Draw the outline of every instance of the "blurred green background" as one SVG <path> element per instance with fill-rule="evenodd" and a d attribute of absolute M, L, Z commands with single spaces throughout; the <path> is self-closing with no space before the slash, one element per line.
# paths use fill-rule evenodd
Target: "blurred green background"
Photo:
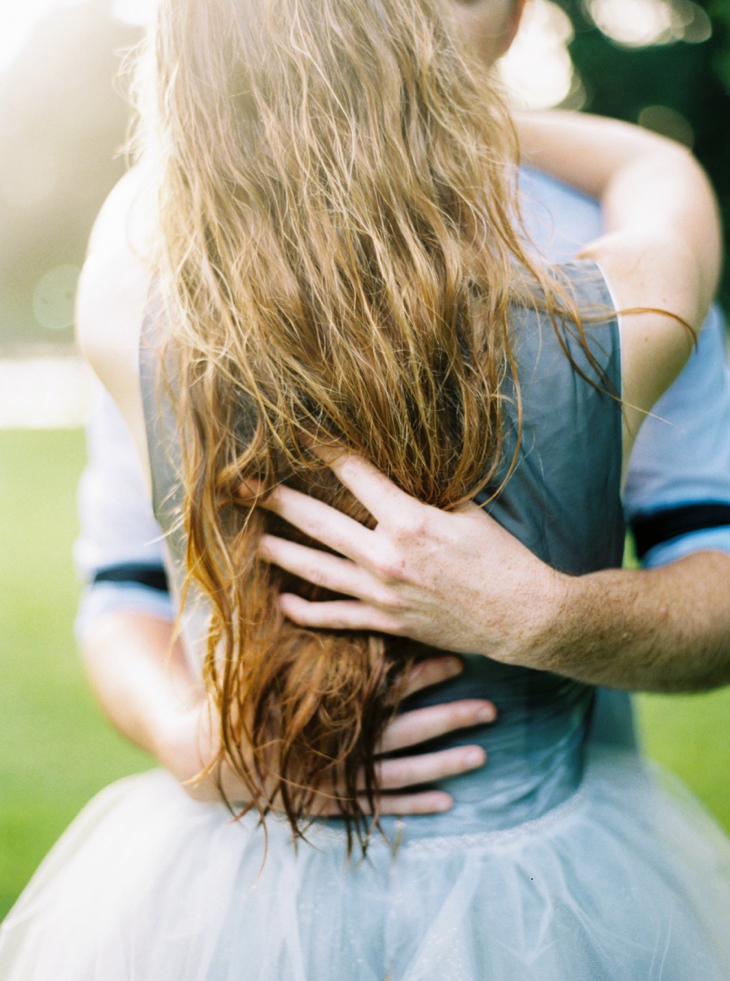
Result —
<path fill-rule="evenodd" d="M 0 431 L 0 894 L 0 917 L 6 912 L 44 854 L 84 803 L 108 781 L 150 765 L 149 759 L 122 740 L 105 722 L 85 683 L 71 627 L 79 592 L 70 552 L 76 532 L 75 489 L 85 459 L 81 430 L 18 431 Z M 152 0 L 0 0 L 0 357 L 72 348 L 71 315 L 75 282 L 94 215 L 125 166 L 117 151 L 124 139 L 128 112 L 114 79 L 120 67 L 120 51 L 136 43 Z M 730 0 L 558 0 L 565 15 L 545 0 L 533 5 L 552 35 L 539 57 L 523 45 L 522 61 L 511 66 L 515 78 L 532 71 L 525 88 L 536 107 L 557 102 L 643 124 L 692 145 L 713 179 L 730 229 Z M 642 732 L 649 753 L 682 776 L 730 830 L 730 689 L 706 695 L 685 697 L 641 697 L 638 701 Z M 721 300 L 730 305 L 730 274 L 726 269 Z"/>
<path fill-rule="evenodd" d="M 103 718 L 85 682 L 73 634 L 73 621 L 80 590 L 70 553 L 77 528 L 75 489 L 86 456 L 82 431 L 0 431 L 0 693 L 0 918 L 4 916 L 47 850 L 89 798 L 111 780 L 151 765 L 147 757 L 118 735 Z"/>
<path fill-rule="evenodd" d="M 568 47 L 584 91 L 582 109 L 644 125 L 689 144 L 706 168 L 716 188 L 723 213 L 727 248 L 730 224 L 730 0 L 697 0 L 696 4 L 679 0 L 665 5 L 669 12 L 670 27 L 656 39 L 662 43 L 636 44 L 642 25 L 649 34 L 652 9 L 658 17 L 662 5 L 650 0 L 558 0 L 572 21 L 574 36 Z M 723 305 L 730 310 L 730 266 L 726 265 L 721 294 Z M 594 18 L 625 38 L 634 38 L 634 43 L 616 43 L 609 34 L 597 28 Z"/>

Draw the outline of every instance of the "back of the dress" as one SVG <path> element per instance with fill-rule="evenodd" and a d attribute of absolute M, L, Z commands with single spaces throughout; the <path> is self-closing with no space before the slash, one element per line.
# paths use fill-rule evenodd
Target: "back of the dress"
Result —
<path fill-rule="evenodd" d="M 618 328 L 604 280 L 594 264 L 582 261 L 561 267 L 580 309 L 592 313 L 584 325 L 588 354 L 574 325 L 563 325 L 558 334 L 546 315 L 532 306 L 514 307 L 512 335 L 523 412 L 518 462 L 497 499 L 486 505 L 491 514 L 540 558 L 561 571 L 578 574 L 621 565 L 624 533 L 620 493 L 621 458 L 620 351 Z M 489 755 L 489 767 L 441 782 L 440 786 L 453 795 L 456 805 L 447 815 L 408 819 L 406 831 L 409 837 L 503 829 L 537 818 L 569 799 L 581 781 L 584 743 L 592 701 L 592 688 L 547 673 L 502 665 L 477 655 L 466 657 L 463 675 L 413 699 L 410 707 L 464 698 L 491 698 L 500 709 L 497 724 L 449 735 L 426 749 L 480 743 Z M 178 440 L 174 413 L 159 383 L 160 311 L 154 299 L 143 329 L 141 371 L 156 516 L 169 535 L 173 580 L 181 581 L 184 540 L 179 519 Z M 517 448 L 518 430 L 515 390 L 508 391 L 501 482 Z M 205 631 L 204 608 L 193 603 L 189 626 L 193 646 L 199 646 Z"/>

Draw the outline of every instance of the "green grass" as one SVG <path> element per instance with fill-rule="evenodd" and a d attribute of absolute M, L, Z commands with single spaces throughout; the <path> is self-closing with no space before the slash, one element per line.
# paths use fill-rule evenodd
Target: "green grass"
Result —
<path fill-rule="evenodd" d="M 646 753 L 675 772 L 690 786 L 728 831 L 730 831 L 730 687 L 710 693 L 697 695 L 642 695 L 636 698 L 640 731 Z"/>
<path fill-rule="evenodd" d="M 85 459 L 82 433 L 75 432 L 0 432 L 0 918 L 6 912 L 50 846 L 90 797 L 111 780 L 150 766 L 150 760 L 115 733 L 103 718 L 87 688 L 71 629 L 79 592 L 71 558 L 71 548 L 77 529 L 74 492 Z M 643 696 L 638 701 L 642 733 L 649 753 L 683 777 L 730 830 L 730 689 L 706 695 L 681 697 Z"/>
<path fill-rule="evenodd" d="M 0 918 L 7 912 L 32 872 L 57 837 L 95 792 L 112 780 L 150 765 L 149 758 L 126 742 L 106 723 L 87 688 L 73 635 L 73 622 L 79 591 L 70 551 L 77 532 L 75 490 L 84 461 L 84 443 L 81 431 L 35 432 L 0 432 Z"/>

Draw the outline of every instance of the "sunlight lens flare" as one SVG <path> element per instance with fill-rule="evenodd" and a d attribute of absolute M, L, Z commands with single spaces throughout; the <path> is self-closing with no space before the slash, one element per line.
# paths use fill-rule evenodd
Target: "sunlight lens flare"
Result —
<path fill-rule="evenodd" d="M 81 6 L 90 0 L 23 0 L 0 0 L 0 71 L 7 67 L 22 50 L 36 25 L 55 7 L 66 6 Z"/>
<path fill-rule="evenodd" d="M 157 0 L 113 0 L 112 9 L 112 15 L 116 21 L 134 26 L 145 26 L 152 20 L 157 4 Z"/>
<path fill-rule="evenodd" d="M 558 5 L 550 0 L 534 0 L 526 8 L 518 34 L 511 48 L 500 62 L 500 74 L 511 94 L 516 107 L 536 110 L 547 109 L 563 103 L 573 94 L 578 94 L 582 89 L 567 48 L 574 35 L 570 19 Z M 578 100 L 574 106 L 571 99 L 571 108 L 581 108 Z"/>
<path fill-rule="evenodd" d="M 78 267 L 68 264 L 62 264 L 45 273 L 36 284 L 33 294 L 33 312 L 39 324 L 51 330 L 65 330 L 74 324 L 74 310 L 76 289 L 80 271 Z"/>
<path fill-rule="evenodd" d="M 586 7 L 588 14 L 596 25 L 611 41 L 622 47 L 637 48 L 667 44 L 682 40 L 689 43 L 700 43 L 708 39 L 712 32 L 711 22 L 707 14 L 699 5 L 688 0 L 587 0 Z"/>

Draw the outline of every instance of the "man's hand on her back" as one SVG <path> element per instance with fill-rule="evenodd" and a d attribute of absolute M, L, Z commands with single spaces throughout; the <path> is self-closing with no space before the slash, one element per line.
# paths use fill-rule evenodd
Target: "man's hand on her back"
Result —
<path fill-rule="evenodd" d="M 227 763 L 215 767 L 219 746 L 215 713 L 208 701 L 203 701 L 168 718 L 157 742 L 157 757 L 179 781 L 194 800 L 213 802 L 222 800 L 221 786 L 228 802 L 245 805 L 250 799 L 249 791 L 242 780 Z M 410 793 L 408 787 L 420 787 L 482 766 L 487 758 L 480 746 L 472 745 L 392 759 L 382 759 L 377 766 L 381 790 L 380 813 L 401 815 L 443 812 L 453 806 L 450 794 L 437 790 L 420 790 Z M 419 745 L 456 730 L 495 721 L 496 711 L 491 702 L 475 698 L 401 713 L 387 726 L 378 751 L 387 754 Z M 463 669 L 460 660 L 452 656 L 442 656 L 420 662 L 413 670 L 405 691 L 405 697 L 455 676 Z M 338 787 L 322 788 L 314 808 L 317 816 L 337 815 Z"/>

